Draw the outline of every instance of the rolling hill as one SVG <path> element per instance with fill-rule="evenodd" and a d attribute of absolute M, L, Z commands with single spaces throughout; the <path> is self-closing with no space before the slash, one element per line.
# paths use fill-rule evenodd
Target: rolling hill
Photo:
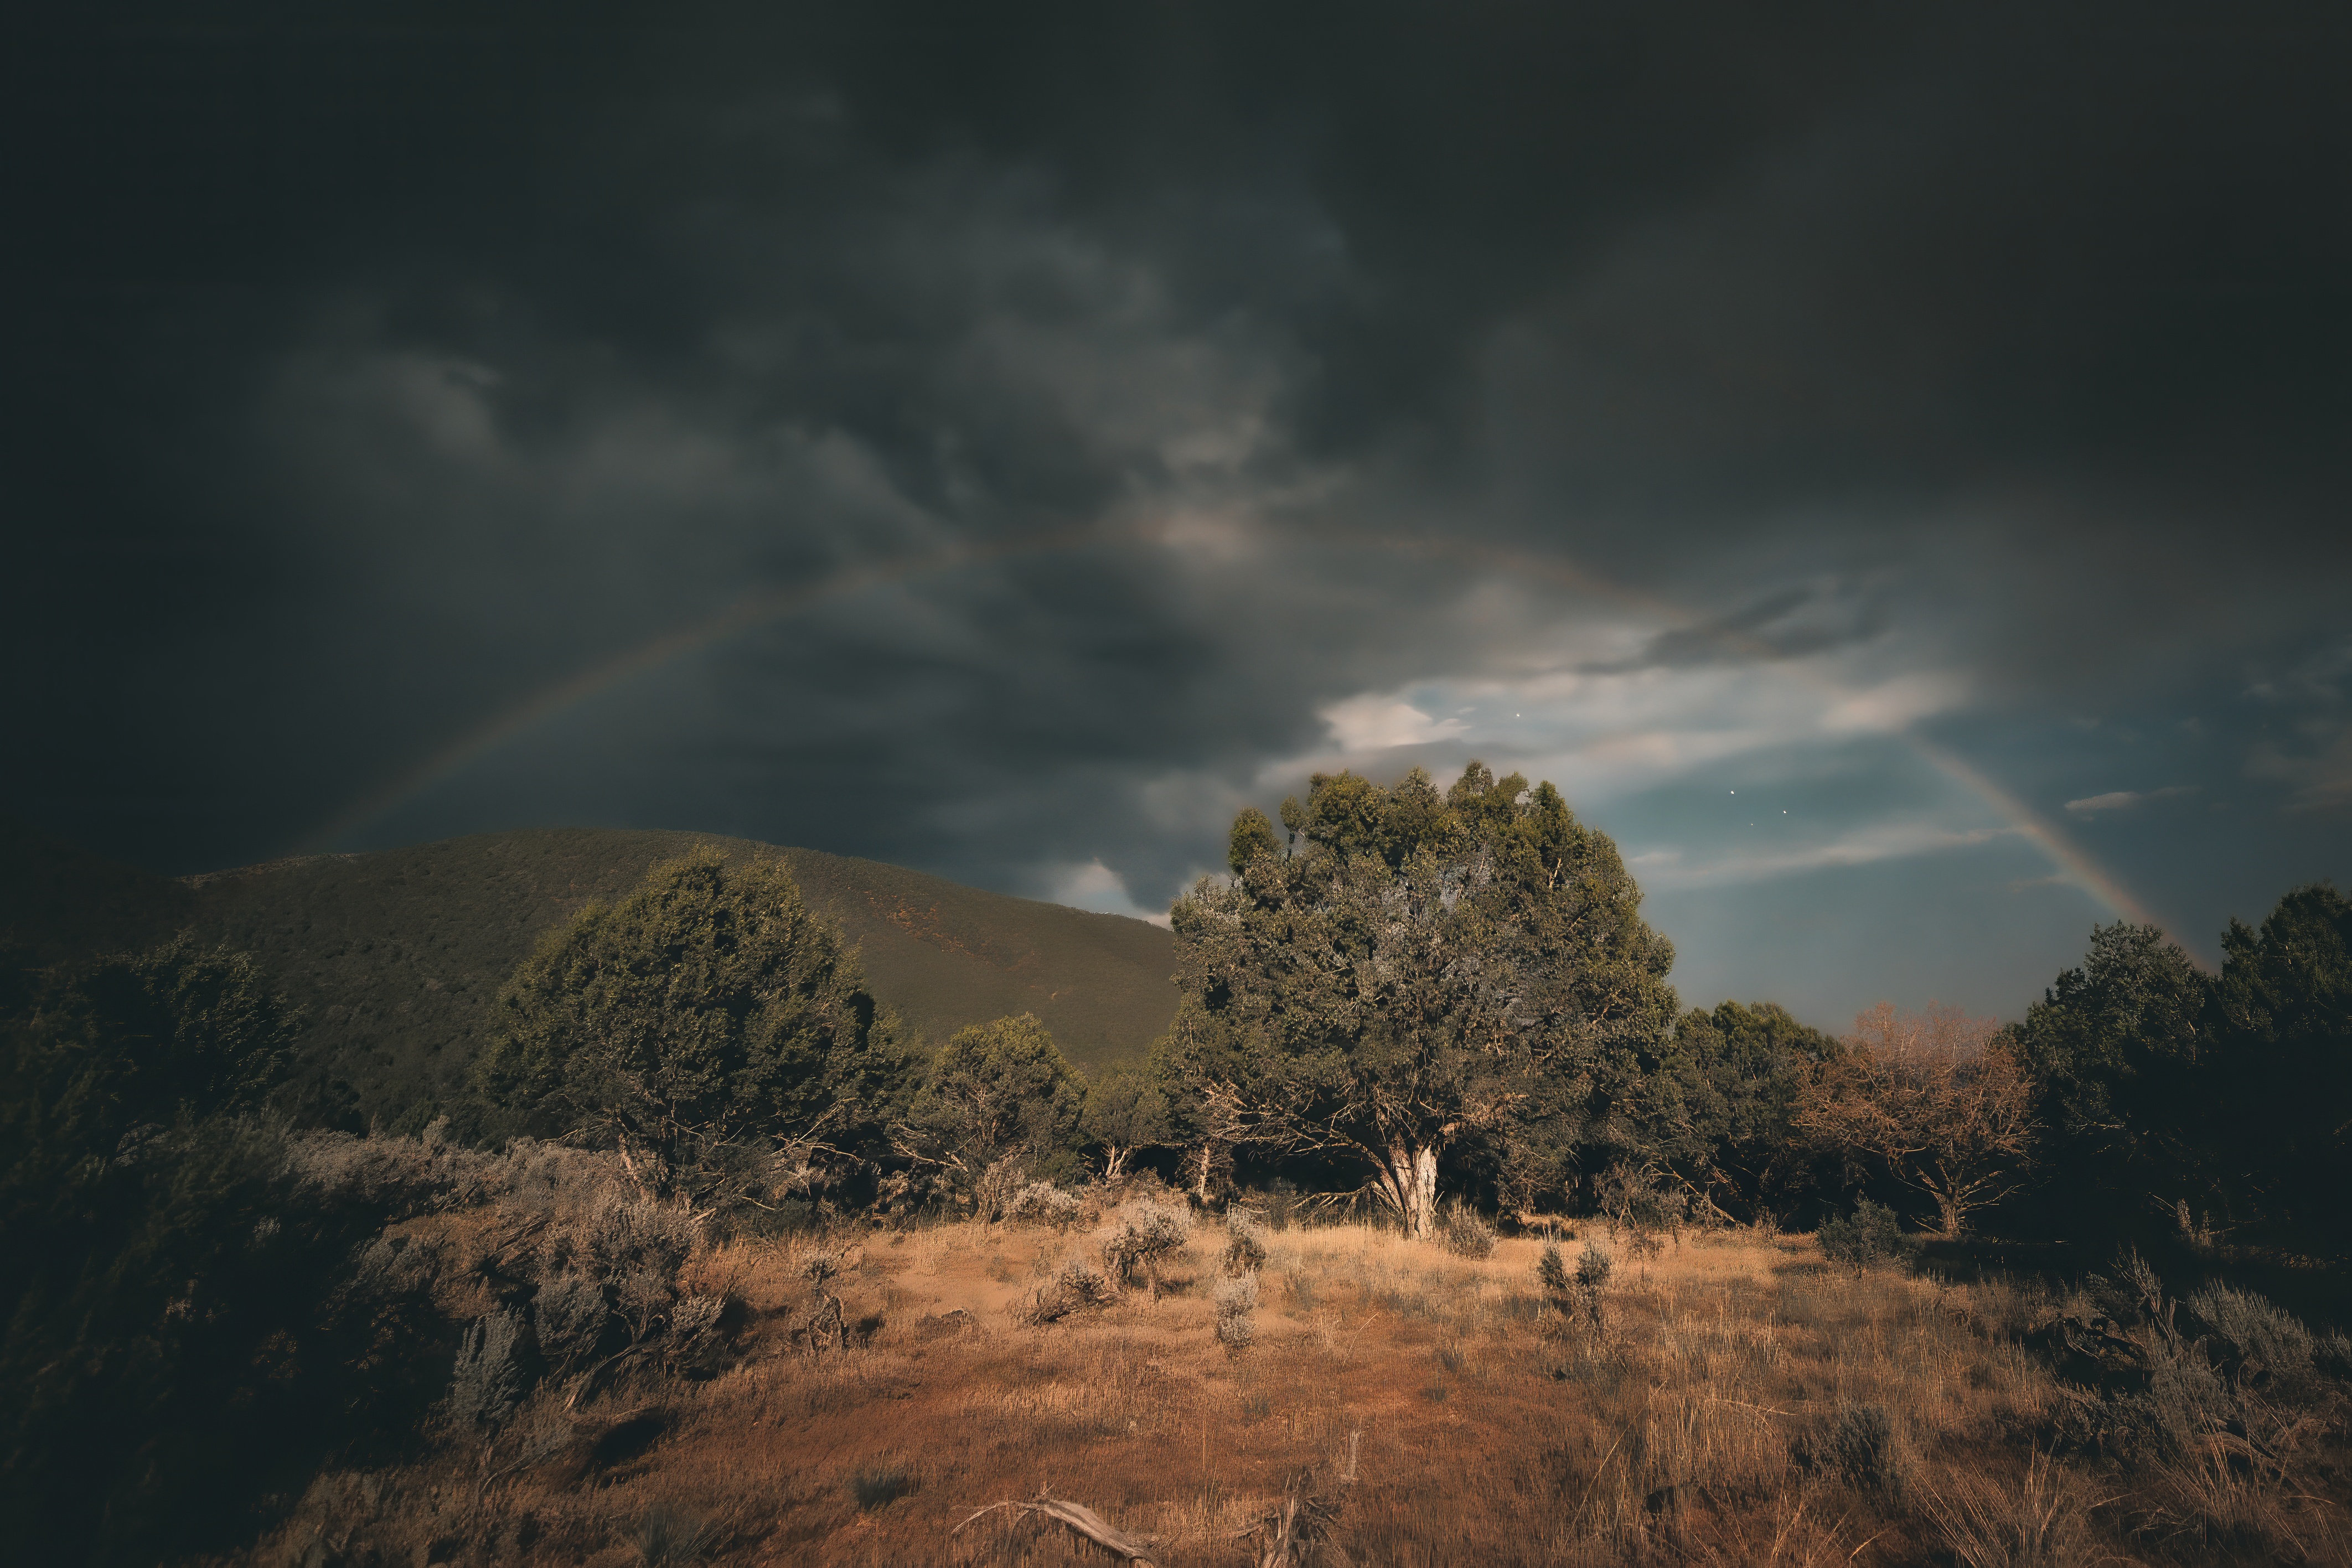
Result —
<path fill-rule="evenodd" d="M 0 924 L 42 957 L 148 944 L 181 928 L 255 956 L 305 1012 L 301 1046 L 306 1062 L 348 1080 L 363 1113 L 390 1123 L 454 1093 L 475 1053 L 491 999 L 541 934 L 588 903 L 625 896 L 653 863 L 709 844 L 733 860 L 772 855 L 786 863 L 808 899 L 861 947 L 870 988 L 933 1045 L 963 1025 L 1024 1010 L 1038 1015 L 1076 1064 L 1093 1069 L 1140 1052 L 1169 1026 L 1176 1003 L 1171 935 L 1146 922 L 988 893 L 893 865 L 698 833 L 614 830 L 541 830 L 487 834 L 372 853 L 305 857 L 172 881 L 110 864 L 37 835 L 15 834 L 0 852 Z"/>

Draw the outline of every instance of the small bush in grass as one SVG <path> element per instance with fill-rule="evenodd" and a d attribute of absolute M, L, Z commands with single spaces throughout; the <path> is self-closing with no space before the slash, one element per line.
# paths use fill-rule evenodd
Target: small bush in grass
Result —
<path fill-rule="evenodd" d="M 635 1540 L 645 1568 L 672 1568 L 699 1561 L 710 1549 L 715 1532 L 708 1523 L 663 1503 L 656 1503 L 643 1515 Z"/>
<path fill-rule="evenodd" d="M 1923 1248 L 1922 1238 L 1905 1229 L 1898 1217 L 1890 1209 L 1864 1197 L 1850 1218 L 1832 1218 L 1822 1224 L 1816 1236 L 1825 1258 L 1859 1269 L 1886 1263 L 1907 1264 L 1917 1259 Z"/>
<path fill-rule="evenodd" d="M 911 1476 L 905 1466 L 887 1464 L 856 1471 L 850 1479 L 850 1487 L 859 1510 L 868 1511 L 883 1507 L 911 1490 Z"/>
<path fill-rule="evenodd" d="M 1575 1272 L 1576 1283 L 1584 1288 L 1596 1291 L 1606 1286 L 1613 1271 L 1613 1263 L 1609 1254 L 1595 1243 L 1588 1241 L 1580 1253 Z"/>
<path fill-rule="evenodd" d="M 1610 1256 L 1591 1241 L 1586 1243 L 1571 1274 L 1557 1244 L 1548 1243 L 1539 1256 L 1535 1271 L 1547 1302 L 1572 1322 L 1581 1322 L 1597 1334 L 1604 1322 L 1601 1291 L 1614 1270 Z"/>
<path fill-rule="evenodd" d="M 458 1351 L 446 1403 L 451 1417 L 463 1425 L 497 1425 L 512 1410 L 521 1393 L 524 1376 L 521 1360 L 523 1324 L 519 1315 L 503 1307 L 482 1317 L 467 1331 Z"/>
<path fill-rule="evenodd" d="M 1158 1263 L 1184 1246 L 1190 1232 L 1190 1219 L 1185 1211 L 1158 1200 L 1147 1199 L 1128 1205 L 1115 1218 L 1102 1243 L 1103 1259 L 1114 1280 L 1122 1284 L 1135 1283 L 1139 1271 L 1155 1279 Z"/>
<path fill-rule="evenodd" d="M 1237 1353 L 1254 1343 L 1254 1327 L 1250 1315 L 1258 1302 L 1258 1279 L 1254 1271 L 1219 1282 L 1211 1297 L 1216 1312 L 1215 1337 L 1231 1353 Z"/>
<path fill-rule="evenodd" d="M 1228 1209 L 1225 1219 L 1228 1240 L 1223 1260 L 1223 1266 L 1227 1275 L 1238 1275 L 1255 1271 L 1265 1263 L 1268 1253 L 1248 1216 L 1239 1208 Z"/>
<path fill-rule="evenodd" d="M 1081 1311 L 1107 1306 L 1115 1300 L 1115 1291 L 1109 1281 L 1090 1263 L 1081 1258 L 1066 1259 L 1052 1280 L 1013 1308 L 1016 1320 L 1029 1326 L 1042 1326 L 1055 1322 Z"/>
<path fill-rule="evenodd" d="M 1792 1454 L 1801 1469 L 1837 1477 L 1856 1487 L 1897 1488 L 1903 1477 L 1895 1423 L 1885 1409 L 1874 1404 L 1842 1402 L 1827 1419 L 1799 1437 Z"/>
<path fill-rule="evenodd" d="M 1536 1269 L 1538 1284 L 1547 1296 L 1564 1296 L 1569 1289 L 1569 1277 L 1562 1254 L 1556 1243 L 1547 1243 L 1540 1255 Z"/>
<path fill-rule="evenodd" d="M 1473 1210 L 1457 1200 L 1445 1210 L 1440 1226 L 1440 1241 L 1448 1251 L 1457 1256 L 1478 1260 L 1491 1256 L 1496 1243 L 1495 1231 Z"/>

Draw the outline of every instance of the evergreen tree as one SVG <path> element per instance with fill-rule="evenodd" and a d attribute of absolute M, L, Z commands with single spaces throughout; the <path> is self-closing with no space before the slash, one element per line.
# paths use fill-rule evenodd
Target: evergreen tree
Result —
<path fill-rule="evenodd" d="M 474 1071 L 477 1088 L 530 1133 L 576 1135 L 618 1150 L 643 1184 L 713 1194 L 744 1180 L 744 1158 L 785 1143 L 826 1148 L 849 1160 L 869 1160 L 884 1153 L 886 1128 L 902 1108 L 911 1072 L 894 1022 L 866 990 L 856 957 L 834 927 L 808 909 L 788 873 L 770 862 L 732 868 L 713 851 L 655 866 L 638 891 L 614 906 L 591 906 L 544 939 L 497 998 L 495 1030 Z"/>
<path fill-rule="evenodd" d="M 1087 1086 L 1080 1129 L 1085 1142 L 1102 1154 L 1105 1178 L 1115 1180 L 1126 1173 L 1129 1160 L 1142 1150 L 1168 1145 L 1174 1139 L 1176 1125 L 1158 1068 L 1163 1059 L 1164 1042 L 1155 1042 L 1150 1058 L 1142 1063 L 1119 1063 L 1093 1076 Z"/>
<path fill-rule="evenodd" d="M 204 948 L 186 936 L 147 953 L 105 956 L 71 971 L 14 972 L 0 1007 L 0 1531 L 28 1561 L 155 1562 L 249 1531 L 254 1497 L 307 1474 L 321 1406 L 341 1414 L 354 1398 L 321 1354 L 318 1308 L 358 1228 L 292 1202 L 282 1133 L 259 1113 L 291 1054 L 296 1015 L 247 956 Z"/>
<path fill-rule="evenodd" d="M 1726 1002 L 1710 1010 L 1694 1009 L 1678 1019 L 1674 1034 L 1643 1066 L 1631 1111 L 1643 1160 L 1664 1169 L 1697 1203 L 1722 1211 L 1727 1204 L 1749 1218 L 1762 1208 L 1782 1207 L 1802 1190 L 1811 1174 L 1791 1137 L 1790 1114 L 1809 1071 L 1843 1049 L 1835 1039 L 1800 1022 L 1777 1004 Z"/>
<path fill-rule="evenodd" d="M 1472 765 L 1443 797 L 1418 768 L 1389 789 L 1350 774 L 1315 777 L 1307 802 L 1285 801 L 1287 853 L 1245 812 L 1231 835 L 1238 873 L 1229 883 L 1204 880 L 1175 905 L 1181 1002 L 1171 1052 L 1218 1136 L 1292 1152 L 1323 1151 L 1356 1161 L 1373 1193 L 1418 1237 L 1434 1223 L 1441 1163 L 1476 1145 L 1523 1189 L 1554 1196 L 1575 1174 L 1578 1146 L 1615 1113 L 1620 1094 L 1674 1019 L 1675 996 L 1664 980 L 1673 948 L 1639 919 L 1639 893 L 1609 839 L 1577 823 L 1558 790 Z"/>
<path fill-rule="evenodd" d="M 1029 1175 L 1054 1181 L 1077 1175 L 1081 1117 L 1087 1102 L 1086 1086 L 1070 1067 L 1048 1031 L 1033 1015 L 1024 1014 L 960 1030 L 940 1051 L 907 1120 L 923 1152 L 952 1173 L 958 1186 L 969 1186 L 999 1160 L 1016 1156 Z"/>
<path fill-rule="evenodd" d="M 2200 1124 L 2198 1063 L 2212 1043 L 2206 976 L 2157 926 L 2121 923 L 2095 927 L 2083 966 L 2064 971 L 2011 1033 L 2020 1059 L 2035 1081 L 2037 1119 L 2044 1132 L 2052 1194 L 2064 1210 L 2102 1209 L 2102 1221 L 2141 1208 L 2149 1195 L 2167 1186 L 2179 1197 L 2183 1180 L 2202 1190 L 2214 1176 Z"/>
<path fill-rule="evenodd" d="M 2208 1027 L 2215 1049 L 2200 1064 L 2200 1115 L 2225 1197 L 2252 1213 L 2293 1223 L 2338 1247 L 2352 1231 L 2344 1216 L 2344 1194 L 2352 1188 L 2352 902 L 2325 883 L 2302 886 L 2285 894 L 2257 931 L 2233 920 L 2223 936 L 2224 967 L 2212 988 Z"/>

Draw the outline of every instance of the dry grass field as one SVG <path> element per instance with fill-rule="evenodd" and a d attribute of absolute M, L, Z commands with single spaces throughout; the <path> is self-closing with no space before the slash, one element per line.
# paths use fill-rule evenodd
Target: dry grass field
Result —
<path fill-rule="evenodd" d="M 248 1559 L 268 1564 L 404 1563 L 1059 1563 L 1116 1561 L 1053 1521 L 1004 1510 L 957 1528 L 985 1504 L 1051 1495 L 1089 1506 L 1164 1564 L 1257 1563 L 1267 1536 L 1243 1533 L 1296 1496 L 1328 1519 L 1328 1543 L 1284 1561 L 1385 1563 L 2346 1562 L 2346 1424 L 2341 1385 L 2325 1377 L 2242 1391 L 2164 1444 L 2127 1441 L 2110 1401 L 2059 1381 L 2029 1338 L 2037 1325 L 2096 1305 L 2034 1291 L 1832 1267 L 1807 1236 L 1690 1232 L 1654 1252 L 1597 1229 L 1562 1244 L 1570 1268 L 1589 1241 L 1613 1255 L 1595 1322 L 1538 1286 L 1538 1239 L 1504 1239 L 1479 1259 L 1360 1225 L 1263 1231 L 1253 1308 L 1225 1271 L 1226 1228 L 1204 1217 L 1160 1276 L 1040 1326 L 1021 1320 L 1072 1259 L 1099 1268 L 1099 1214 L 1066 1228 L 971 1224 L 718 1247 L 688 1260 L 684 1289 L 727 1299 L 722 1356 L 587 1389 L 543 1384 L 492 1437 L 453 1437 L 392 1470 L 327 1473 Z M 2161 1416 L 2168 1366 L 2157 1328 L 2110 1324 L 2155 1357 L 2139 1402 Z M 810 1343 L 803 1329 L 828 1292 L 841 1301 L 845 1344 Z M 840 1272 L 819 1285 L 806 1266 L 820 1251 Z"/>

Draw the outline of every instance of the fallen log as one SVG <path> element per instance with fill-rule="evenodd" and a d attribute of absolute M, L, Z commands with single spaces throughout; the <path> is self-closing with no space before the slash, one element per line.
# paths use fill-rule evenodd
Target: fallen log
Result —
<path fill-rule="evenodd" d="M 1040 1514 L 1061 1522 L 1075 1532 L 1098 1544 L 1128 1562 L 1145 1564 L 1145 1568 L 1159 1568 L 1148 1542 L 1122 1532 L 1084 1505 L 1055 1499 L 1042 1490 L 1037 1498 L 1032 1501 L 1004 1500 L 976 1511 L 950 1532 L 954 1535 L 983 1516 L 1004 1510 Z"/>

